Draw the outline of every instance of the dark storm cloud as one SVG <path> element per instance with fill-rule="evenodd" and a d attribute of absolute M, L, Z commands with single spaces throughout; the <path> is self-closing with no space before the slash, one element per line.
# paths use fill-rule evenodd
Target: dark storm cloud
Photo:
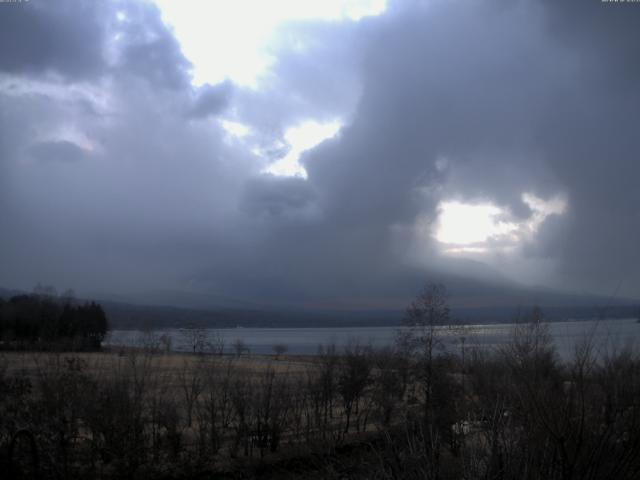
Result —
<path fill-rule="evenodd" d="M 146 4 L 137 5 L 132 2 L 128 2 L 125 9 L 120 12 L 124 16 L 119 26 L 118 32 L 121 36 L 117 40 L 118 44 L 122 45 L 119 55 L 118 67 L 128 74 L 132 73 L 148 79 L 157 87 L 177 89 L 184 89 L 189 88 L 191 63 L 183 56 L 178 41 L 163 23 L 158 9 Z"/>
<path fill-rule="evenodd" d="M 640 107 L 640 96 L 637 88 L 640 72 L 637 61 L 640 36 L 637 27 L 640 11 L 631 4 L 619 5 L 596 2 L 545 2 L 545 24 L 548 34 L 557 42 L 557 48 L 566 51 L 565 56 L 576 65 L 571 84 L 549 97 L 536 125 L 536 140 L 544 154 L 545 162 L 568 192 L 570 207 L 563 224 L 555 222 L 547 226 L 547 230 L 561 232 L 557 236 L 545 231 L 543 254 L 555 258 L 558 263 L 558 274 L 567 281 L 589 289 L 612 292 L 619 283 L 622 293 L 638 296 L 640 292 L 640 273 L 635 266 L 640 260 L 637 242 L 640 237 L 640 220 L 637 207 L 640 203 L 640 193 L 633 180 L 640 174 L 640 138 L 637 133 L 636 113 Z"/>
<path fill-rule="evenodd" d="M 64 70 L 67 59 L 52 58 L 39 76 L 32 72 L 25 77 L 5 68 L 4 88 L 0 94 L 0 223 L 1 283 L 27 288 L 36 282 L 75 286 L 79 291 L 130 292 L 184 284 L 217 244 L 225 226 L 231 224 L 236 202 L 234 192 L 239 190 L 243 177 L 256 175 L 259 165 L 247 155 L 235 151 L 222 143 L 222 133 L 215 125 L 191 124 L 183 115 L 193 107 L 194 92 L 188 81 L 189 63 L 181 55 L 175 39 L 161 23 L 158 10 L 150 4 L 134 2 L 108 2 L 102 10 L 105 26 L 99 39 L 87 36 L 87 42 L 96 41 L 95 51 L 109 51 L 111 56 L 97 79 L 89 81 L 79 66 L 77 72 Z M 22 27 L 36 35 L 49 17 L 57 17 L 56 2 L 48 2 L 41 22 L 29 21 Z M 70 31 L 87 20 L 83 9 L 63 17 Z M 69 74 L 62 80 L 45 76 L 45 71 Z M 90 151 L 90 161 L 75 161 Z M 33 66 L 35 62 L 28 58 L 24 62 Z M 74 138 L 82 139 L 80 149 Z"/>
<path fill-rule="evenodd" d="M 509 152 L 516 149 L 512 136 L 527 125 L 514 125 L 514 118 L 500 118 L 501 124 L 491 125 L 487 118 L 509 115 L 513 112 L 525 117 L 511 101 L 525 102 L 530 92 L 518 92 L 503 100 L 498 91 L 510 81 L 501 75 L 512 76 L 519 66 L 509 67 L 509 55 L 485 66 L 482 61 L 493 56 L 504 30 L 517 40 L 518 26 L 509 25 L 513 17 L 506 16 L 494 19 L 491 13 L 480 8 L 462 12 L 441 6 L 439 12 L 421 11 L 399 12 L 389 19 L 373 20 L 379 25 L 363 28 L 368 38 L 363 69 L 363 93 L 352 124 L 344 128 L 339 139 L 326 142 L 305 157 L 304 162 L 309 174 L 309 182 L 318 192 L 323 217 L 321 226 L 293 228 L 278 235 L 279 245 L 268 244 L 269 253 L 288 259 L 295 253 L 306 278 L 296 278 L 296 284 L 315 282 L 313 287 L 327 295 L 348 297 L 367 290 L 372 298 L 394 289 L 412 293 L 416 280 L 413 270 L 402 265 L 414 221 L 419 214 L 434 217 L 434 209 L 442 194 L 439 189 L 447 180 L 447 173 L 438 171 L 436 160 L 444 154 L 456 155 L 455 164 L 470 164 L 473 154 L 492 160 L 495 165 L 482 167 L 500 172 L 505 171 L 504 159 L 512 160 Z M 514 175 L 504 174 L 477 187 L 473 197 L 489 196 L 505 179 L 512 184 L 503 188 L 502 202 L 519 198 L 522 191 L 513 180 L 519 178 L 521 186 L 527 179 L 527 172 L 514 167 Z M 471 38 L 458 41 L 451 31 L 470 31 Z M 474 25 L 478 14 L 491 25 Z M 468 84 L 475 74 L 480 84 Z M 497 32 L 486 38 L 485 28 Z M 472 64 L 467 61 L 475 55 L 481 57 Z M 423 278 L 435 274 L 433 267 Z M 494 72 L 495 64 L 503 68 Z M 477 170 L 472 177 L 478 182 Z M 502 158 L 493 160 L 497 152 Z"/>
<path fill-rule="evenodd" d="M 259 89 L 237 88 L 234 94 L 234 107 L 238 120 L 249 124 L 267 137 L 266 144 L 275 137 L 281 136 L 286 128 L 300 123 L 310 118 L 321 121 L 331 121 L 355 109 L 361 94 L 361 81 L 360 77 L 363 48 L 362 42 L 368 37 L 368 26 L 363 23 L 346 25 L 330 22 L 307 22 L 286 24 L 273 50 L 276 62 L 262 81 Z"/>
<path fill-rule="evenodd" d="M 563 2 L 545 0 L 541 3 L 544 5 L 549 33 L 567 47 L 580 51 L 582 59 L 590 69 L 592 74 L 613 83 L 616 88 L 622 87 L 633 88 L 640 77 L 640 64 L 631 60 L 639 54 L 637 25 L 638 15 L 637 6 L 621 4 L 617 5 L 606 2 L 590 1 L 579 3 L 575 1 Z"/>
<path fill-rule="evenodd" d="M 276 217 L 300 214 L 312 206 L 316 198 L 315 194 L 307 181 L 297 177 L 287 178 L 282 178 L 271 175 L 262 175 L 247 184 L 243 205 L 248 213 L 254 215 L 266 215 L 270 217 Z"/>
<path fill-rule="evenodd" d="M 400 244 L 405 251 L 411 242 L 403 237 L 419 214 L 433 221 L 438 200 L 491 201 L 506 209 L 515 219 L 526 220 L 533 212 L 521 197 L 525 191 L 546 199 L 562 194 L 569 200 L 566 214 L 546 220 L 537 237 L 523 245 L 524 262 L 551 262 L 552 268 L 536 283 L 609 293 L 613 284 L 622 283 L 625 295 L 638 295 L 640 283 L 637 242 L 640 236 L 637 208 L 640 202 L 633 183 L 638 176 L 637 155 L 639 151 L 633 112 L 638 110 L 638 92 L 632 85 L 638 38 L 634 28 L 640 9 L 608 10 L 599 2 L 565 2 L 561 6 L 521 1 L 512 4 L 431 2 L 427 5 L 397 3 L 388 16 L 372 20 L 358 31 L 364 52 L 355 52 L 363 93 L 351 124 L 343 129 L 340 139 L 324 143 L 303 159 L 322 214 L 321 226 L 292 226 L 261 246 L 265 254 L 285 261 L 293 257 L 306 274 L 295 280 L 297 286 L 315 277 L 314 287 L 334 294 L 364 290 L 384 292 L 403 259 L 392 246 Z M 425 278 L 461 271 L 450 261 L 434 261 L 427 252 Z M 315 69 L 285 57 L 280 64 L 298 66 L 287 71 L 289 85 L 310 76 Z M 529 272 L 507 255 L 500 266 L 526 284 Z M 394 280 L 410 291 L 416 278 L 400 272 Z M 491 267 L 464 267 L 470 276 L 474 269 L 489 279 L 496 279 Z M 341 49 L 324 37 L 324 49 Z M 372 278 L 389 278 L 379 290 Z M 438 159 L 445 159 L 444 168 L 437 168 Z M 296 275 L 280 278 L 280 285 Z M 429 252 L 428 237 L 422 247 Z"/>
<path fill-rule="evenodd" d="M 40 142 L 32 146 L 30 149 L 32 155 L 39 160 L 46 162 L 74 162 L 83 160 L 87 157 L 87 153 L 82 148 L 70 141 L 62 140 L 64 141 Z"/>
<path fill-rule="evenodd" d="M 24 2 L 19 5 L 3 5 L 0 14 L 0 43 L 2 50 L 0 57 L 0 70 L 16 73 L 38 74 L 49 71 L 75 78 L 84 78 L 94 76 L 102 71 L 104 67 L 103 35 L 106 29 L 104 14 L 106 10 L 101 2 L 65 0 Z"/>
<path fill-rule="evenodd" d="M 203 118 L 212 115 L 217 115 L 226 109 L 229 104 L 231 96 L 233 92 L 233 86 L 229 80 L 216 85 L 205 84 L 199 89 L 193 106 L 188 115 L 195 118 Z"/>
<path fill-rule="evenodd" d="M 285 26 L 272 50 L 277 62 L 255 90 L 228 83 L 194 88 L 190 83 L 190 65 L 153 5 L 135 2 L 96 3 L 28 2 L 35 10 L 10 8 L 16 28 L 0 29 L 0 36 L 51 39 L 43 51 L 30 44 L 12 50 L 3 43 L 0 71 L 23 82 L 24 93 L 6 88 L 0 92 L 0 260 L 0 283 L 25 287 L 40 281 L 89 290 L 130 293 L 157 288 L 201 291 L 263 303 L 317 306 L 399 306 L 427 279 L 448 281 L 462 293 L 482 291 L 482 282 L 501 284 L 533 281 L 555 286 L 609 293 L 613 282 L 627 295 L 640 295 L 639 243 L 640 235 L 639 143 L 635 118 L 640 107 L 637 85 L 640 6 L 583 2 L 539 2 L 394 2 L 384 15 L 352 23 L 302 22 Z M 521 196 L 526 191 L 546 200 L 562 194 L 567 200 L 567 213 L 549 217 L 515 254 L 488 256 L 486 263 L 440 256 L 429 233 L 441 201 L 493 202 L 506 210 L 507 220 L 527 221 L 534 213 Z M 309 178 L 282 178 L 260 173 L 271 159 L 284 155 L 283 131 L 305 119 L 329 120 L 346 114 L 340 135 L 305 153 L 302 160 Z M 251 127 L 247 140 L 230 139 L 211 118 L 224 114 Z M 256 145 L 264 152 L 261 159 L 249 151 Z M 64 81 L 46 76 L 47 71 L 62 75 Z M 546 276 L 533 276 L 544 264 Z M 77 85 L 77 90 L 65 92 L 67 83 Z M 46 82 L 47 89 L 28 82 Z"/>
<path fill-rule="evenodd" d="M 178 42 L 162 21 L 159 10 L 150 3 L 115 0 L 104 2 L 97 2 L 85 0 L 55 0 L 43 2 L 22 2 L 18 5 L 3 5 L 0 17 L 0 43 L 2 50 L 0 57 L 0 71 L 35 76 L 51 73 L 61 75 L 67 80 L 73 81 L 94 80 L 98 77 L 116 71 L 146 78 L 156 86 L 171 88 L 185 88 L 189 86 L 191 64 L 182 54 Z"/>

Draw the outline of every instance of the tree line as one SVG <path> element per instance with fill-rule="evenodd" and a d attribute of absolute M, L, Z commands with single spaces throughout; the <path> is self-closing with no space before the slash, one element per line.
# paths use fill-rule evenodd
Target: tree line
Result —
<path fill-rule="evenodd" d="M 71 292 L 58 296 L 49 289 L 36 288 L 34 293 L 15 295 L 6 300 L 0 298 L 0 344 L 4 349 L 27 348 L 44 349 L 58 347 L 69 349 L 99 349 L 108 329 L 108 320 L 101 305 L 93 301 L 80 303 L 75 300 Z"/>

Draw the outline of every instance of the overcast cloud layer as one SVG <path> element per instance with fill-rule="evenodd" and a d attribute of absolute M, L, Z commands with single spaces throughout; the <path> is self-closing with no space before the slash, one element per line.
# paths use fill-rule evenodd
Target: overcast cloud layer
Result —
<path fill-rule="evenodd" d="M 154 290 L 192 291 L 257 303 L 334 307 L 400 306 L 426 280 L 451 278 L 524 284 L 640 297 L 640 135 L 638 117 L 640 110 L 640 4 L 587 1 L 401 1 L 389 4 L 384 14 L 355 21 L 308 21 L 284 25 L 272 47 L 276 62 L 254 90 L 227 82 L 195 88 L 191 82 L 191 64 L 155 6 L 149 2 L 36 0 L 19 4 L 0 4 L 0 286 L 28 289 L 39 281 L 82 292 L 137 295 Z M 433 236 L 440 202 L 490 203 L 502 209 L 505 222 L 528 225 L 537 214 L 522 193 L 544 200 L 563 199 L 564 213 L 549 214 L 507 249 L 496 237 L 487 252 L 471 255 L 445 253 Z M 342 131 L 302 156 L 308 178 L 275 176 L 261 172 L 286 152 L 285 129 L 306 120 L 326 121 L 343 117 Z M 251 128 L 247 137 L 232 137 L 221 127 L 220 119 L 232 119 Z"/>

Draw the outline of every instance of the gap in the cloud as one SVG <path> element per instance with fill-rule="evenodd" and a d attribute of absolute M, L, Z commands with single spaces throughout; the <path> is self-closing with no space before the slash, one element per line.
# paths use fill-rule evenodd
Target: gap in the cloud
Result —
<path fill-rule="evenodd" d="M 251 128 L 247 125 L 239 122 L 223 119 L 219 121 L 220 124 L 227 134 L 234 137 L 243 138 L 251 133 Z"/>
<path fill-rule="evenodd" d="M 279 176 L 295 176 L 307 179 L 307 173 L 304 167 L 300 163 L 300 158 L 303 153 L 315 147 L 326 140 L 335 137 L 339 132 L 342 125 L 341 121 L 337 120 L 322 123 L 313 120 L 309 120 L 289 128 L 285 131 L 284 138 L 289 147 L 287 154 L 283 157 L 266 167 L 263 172 Z"/>
<path fill-rule="evenodd" d="M 469 203 L 457 201 L 443 201 L 437 206 L 438 217 L 433 229 L 432 236 L 441 244 L 443 252 L 447 254 L 481 254 L 499 250 L 508 251 L 535 235 L 544 221 L 551 215 L 563 215 L 567 208 L 567 201 L 565 197 L 559 194 L 547 199 L 541 198 L 529 192 L 525 192 L 521 196 L 523 202 L 529 206 L 531 213 L 528 218 L 522 220 L 510 219 L 509 210 L 489 202 Z"/>
<path fill-rule="evenodd" d="M 268 1 L 236 0 L 227 2 L 192 0 L 153 0 L 160 9 L 165 23 L 171 27 L 182 48 L 183 54 L 193 63 L 193 83 L 198 86 L 206 83 L 215 84 L 228 79 L 239 85 L 256 88 L 259 79 L 276 60 L 267 52 L 267 47 L 277 33 L 277 28 L 286 22 L 306 20 L 345 21 L 358 21 L 364 17 L 380 15 L 386 10 L 386 0 L 272 0 Z"/>

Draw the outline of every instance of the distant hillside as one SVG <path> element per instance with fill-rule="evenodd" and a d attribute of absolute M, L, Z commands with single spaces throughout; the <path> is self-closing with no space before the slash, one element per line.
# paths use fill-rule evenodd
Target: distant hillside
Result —
<path fill-rule="evenodd" d="M 251 327 L 257 328 L 264 327 L 281 328 L 359 326 L 374 326 L 399 325 L 401 318 L 401 312 L 317 312 L 286 310 L 259 310 L 226 308 L 205 310 L 189 309 L 166 306 L 143 306 L 110 302 L 102 302 L 113 329 L 163 328 L 198 327 L 220 328 Z"/>
<path fill-rule="evenodd" d="M 237 326 L 259 328 L 346 327 L 369 326 L 397 326 L 401 324 L 404 311 L 283 311 L 226 309 L 210 310 L 196 310 L 171 307 L 141 306 L 107 302 L 103 304 L 113 329 L 176 328 L 186 327 L 233 328 Z M 635 317 L 639 311 L 635 305 L 618 305 L 605 308 L 581 306 L 559 307 L 547 307 L 543 309 L 545 318 L 551 321 L 573 320 L 603 318 L 624 318 Z M 513 322 L 526 315 L 531 306 L 521 307 L 481 308 L 452 308 L 452 316 L 455 320 L 465 323 L 506 323 Z"/>
<path fill-rule="evenodd" d="M 326 310 L 271 308 L 214 307 L 208 308 L 190 308 L 156 305 L 141 305 L 123 302 L 98 300 L 106 312 L 111 329 L 148 329 L 198 327 L 219 328 L 234 328 L 238 326 L 260 328 L 343 327 L 366 326 L 400 326 L 405 309 L 351 310 Z M 636 317 L 640 313 L 638 303 L 625 299 L 614 300 L 593 296 L 566 295 L 540 290 L 533 291 L 503 292 L 502 302 L 496 302 L 497 306 L 478 306 L 470 307 L 452 302 L 452 318 L 463 323 L 503 323 L 512 322 L 520 318 L 535 304 L 542 307 L 545 317 L 552 322 L 571 319 L 622 318 Z M 0 288 L 0 298 L 6 298 L 24 292 Z M 490 291 L 492 297 L 498 296 L 496 289 Z M 505 305 L 505 298 L 509 298 L 511 305 Z M 523 301 L 535 297 L 535 302 Z M 488 303 L 490 297 L 485 297 L 484 304 Z"/>

